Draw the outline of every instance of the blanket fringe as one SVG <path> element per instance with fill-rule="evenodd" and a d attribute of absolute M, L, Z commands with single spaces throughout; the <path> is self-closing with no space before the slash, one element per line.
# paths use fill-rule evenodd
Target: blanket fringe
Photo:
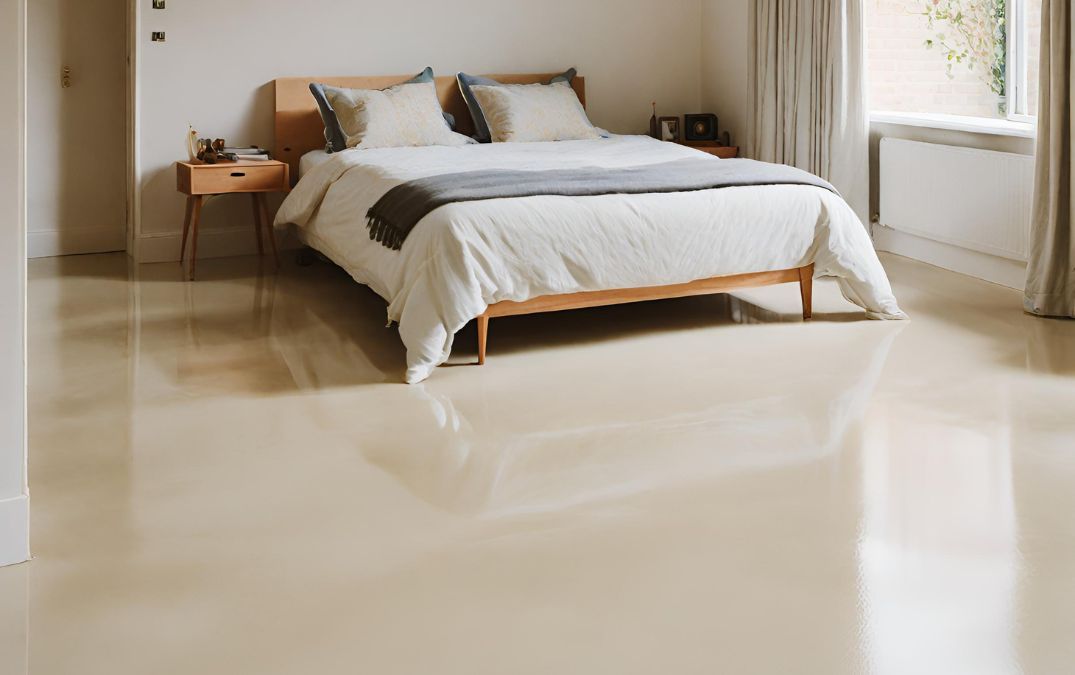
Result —
<path fill-rule="evenodd" d="M 367 227 L 370 232 L 370 238 L 393 250 L 399 250 L 404 240 L 404 233 L 402 232 L 375 212 L 374 208 L 370 208 L 366 214 L 367 222 Z"/>

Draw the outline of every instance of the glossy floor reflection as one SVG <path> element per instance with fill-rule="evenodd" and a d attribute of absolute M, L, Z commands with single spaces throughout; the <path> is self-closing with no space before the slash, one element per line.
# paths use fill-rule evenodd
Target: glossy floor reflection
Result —
<path fill-rule="evenodd" d="M 963 675 L 1070 673 L 1075 665 L 1075 323 L 1025 317 L 1015 292 L 891 256 L 883 259 L 911 322 L 868 323 L 826 283 L 817 288 L 816 322 L 803 325 L 792 285 L 743 293 L 492 321 L 488 365 L 474 368 L 474 327 L 462 330 L 452 362 L 421 386 L 400 385 L 404 354 L 395 331 L 384 329 L 384 302 L 328 265 L 263 272 L 254 258 L 205 260 L 196 283 L 183 283 L 177 265 L 130 267 L 122 255 L 36 260 L 30 263 L 30 463 L 34 562 L 0 571 L 0 668 L 18 674 L 362 673 L 399 674 L 653 673 Z"/>

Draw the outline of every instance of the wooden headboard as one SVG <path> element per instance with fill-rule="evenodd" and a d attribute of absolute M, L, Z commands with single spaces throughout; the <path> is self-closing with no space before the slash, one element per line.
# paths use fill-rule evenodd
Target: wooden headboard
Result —
<path fill-rule="evenodd" d="M 306 152 L 325 147 L 324 127 L 314 99 L 309 90 L 310 83 L 317 82 L 339 87 L 367 89 L 383 89 L 408 80 L 411 76 L 342 77 L 301 77 L 275 79 L 275 135 L 274 158 L 289 164 L 292 181 L 298 181 L 300 159 Z M 473 123 L 454 76 L 435 77 L 435 85 L 443 110 L 455 116 L 458 132 L 468 135 L 473 134 Z M 495 74 L 486 76 L 506 84 L 530 84 L 548 81 L 557 74 Z M 584 107 L 586 105 L 584 77 L 575 77 L 572 85 Z"/>

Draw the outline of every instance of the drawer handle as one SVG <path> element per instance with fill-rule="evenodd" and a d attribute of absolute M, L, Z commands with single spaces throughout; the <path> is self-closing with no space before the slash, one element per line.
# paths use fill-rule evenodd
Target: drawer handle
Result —
<path fill-rule="evenodd" d="M 230 175 L 233 177 L 243 177 L 247 175 L 243 172 L 232 172 Z"/>

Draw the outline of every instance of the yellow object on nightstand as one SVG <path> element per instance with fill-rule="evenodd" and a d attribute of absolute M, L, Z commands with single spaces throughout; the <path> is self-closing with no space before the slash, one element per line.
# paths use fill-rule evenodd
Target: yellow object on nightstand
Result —
<path fill-rule="evenodd" d="M 267 228 L 269 240 L 277 266 L 279 261 L 273 229 L 269 217 L 264 195 L 271 192 L 286 192 L 290 189 L 289 167 L 285 162 L 271 161 L 243 161 L 208 164 L 193 162 L 177 162 L 177 191 L 187 195 L 186 213 L 183 227 L 180 263 L 184 261 L 189 233 L 191 242 L 189 277 L 193 281 L 195 273 L 199 223 L 204 197 L 213 195 L 247 193 L 251 196 L 254 225 L 259 254 L 264 254 L 262 227 Z"/>

